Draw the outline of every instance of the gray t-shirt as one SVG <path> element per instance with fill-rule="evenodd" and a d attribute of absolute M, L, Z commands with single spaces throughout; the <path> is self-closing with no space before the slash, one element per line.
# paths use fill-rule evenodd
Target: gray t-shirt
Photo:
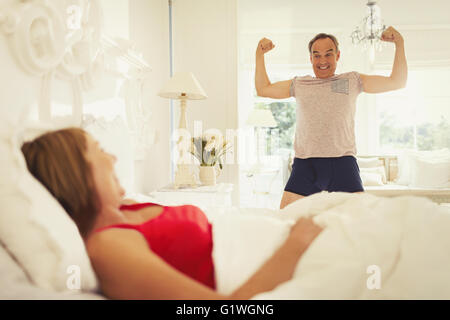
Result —
<path fill-rule="evenodd" d="M 356 156 L 356 147 L 354 127 L 357 96 L 363 91 L 360 75 L 356 72 L 348 72 L 325 79 L 315 78 L 309 76 L 295 77 L 292 81 L 290 89 L 290 95 L 296 98 L 297 103 L 295 140 L 294 145 L 295 157 L 304 159 L 314 157 L 338 157 L 350 155 Z"/>

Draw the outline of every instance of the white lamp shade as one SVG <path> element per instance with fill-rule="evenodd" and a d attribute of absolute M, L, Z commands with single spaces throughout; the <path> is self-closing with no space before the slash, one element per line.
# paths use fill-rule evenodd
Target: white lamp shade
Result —
<path fill-rule="evenodd" d="M 246 123 L 248 125 L 258 127 L 277 127 L 277 124 L 275 120 L 271 111 L 270 110 L 260 109 L 254 109 L 249 116 Z"/>
<path fill-rule="evenodd" d="M 207 96 L 203 89 L 197 80 L 191 72 L 181 72 L 175 74 L 166 84 L 162 90 L 157 94 L 163 98 L 176 99 L 182 99 L 195 100 L 206 99 Z"/>

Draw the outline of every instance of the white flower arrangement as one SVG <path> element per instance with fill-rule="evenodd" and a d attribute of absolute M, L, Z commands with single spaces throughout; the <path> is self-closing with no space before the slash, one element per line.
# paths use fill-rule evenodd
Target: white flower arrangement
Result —
<path fill-rule="evenodd" d="M 200 166 L 214 166 L 218 164 L 221 170 L 223 167 L 223 157 L 226 153 L 231 147 L 229 143 L 223 139 L 221 135 L 205 134 L 201 137 L 195 137 L 191 139 L 192 141 L 190 153 L 200 162 Z"/>

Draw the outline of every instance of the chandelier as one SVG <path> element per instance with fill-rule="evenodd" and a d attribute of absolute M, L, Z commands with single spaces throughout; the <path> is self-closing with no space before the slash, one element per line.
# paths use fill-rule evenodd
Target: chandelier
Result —
<path fill-rule="evenodd" d="M 375 51 L 381 51 L 382 47 L 381 40 L 381 36 L 386 28 L 381 18 L 381 11 L 380 7 L 376 3 L 376 1 L 369 1 L 367 3 L 366 15 L 361 22 L 351 34 L 352 42 L 355 45 L 362 45 L 363 50 L 367 51 L 369 48 L 370 60 L 373 64 L 375 56 Z"/>

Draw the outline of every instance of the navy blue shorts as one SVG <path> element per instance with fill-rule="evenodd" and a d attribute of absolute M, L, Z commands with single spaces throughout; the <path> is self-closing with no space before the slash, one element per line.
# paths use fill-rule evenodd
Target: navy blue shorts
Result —
<path fill-rule="evenodd" d="M 342 156 L 344 157 L 326 158 L 309 158 L 305 159 L 295 158 L 292 167 L 292 172 L 284 190 L 301 195 L 306 196 L 323 191 L 334 192 L 359 192 L 364 191 L 360 175 L 360 171 L 355 157 L 351 156 Z"/>

